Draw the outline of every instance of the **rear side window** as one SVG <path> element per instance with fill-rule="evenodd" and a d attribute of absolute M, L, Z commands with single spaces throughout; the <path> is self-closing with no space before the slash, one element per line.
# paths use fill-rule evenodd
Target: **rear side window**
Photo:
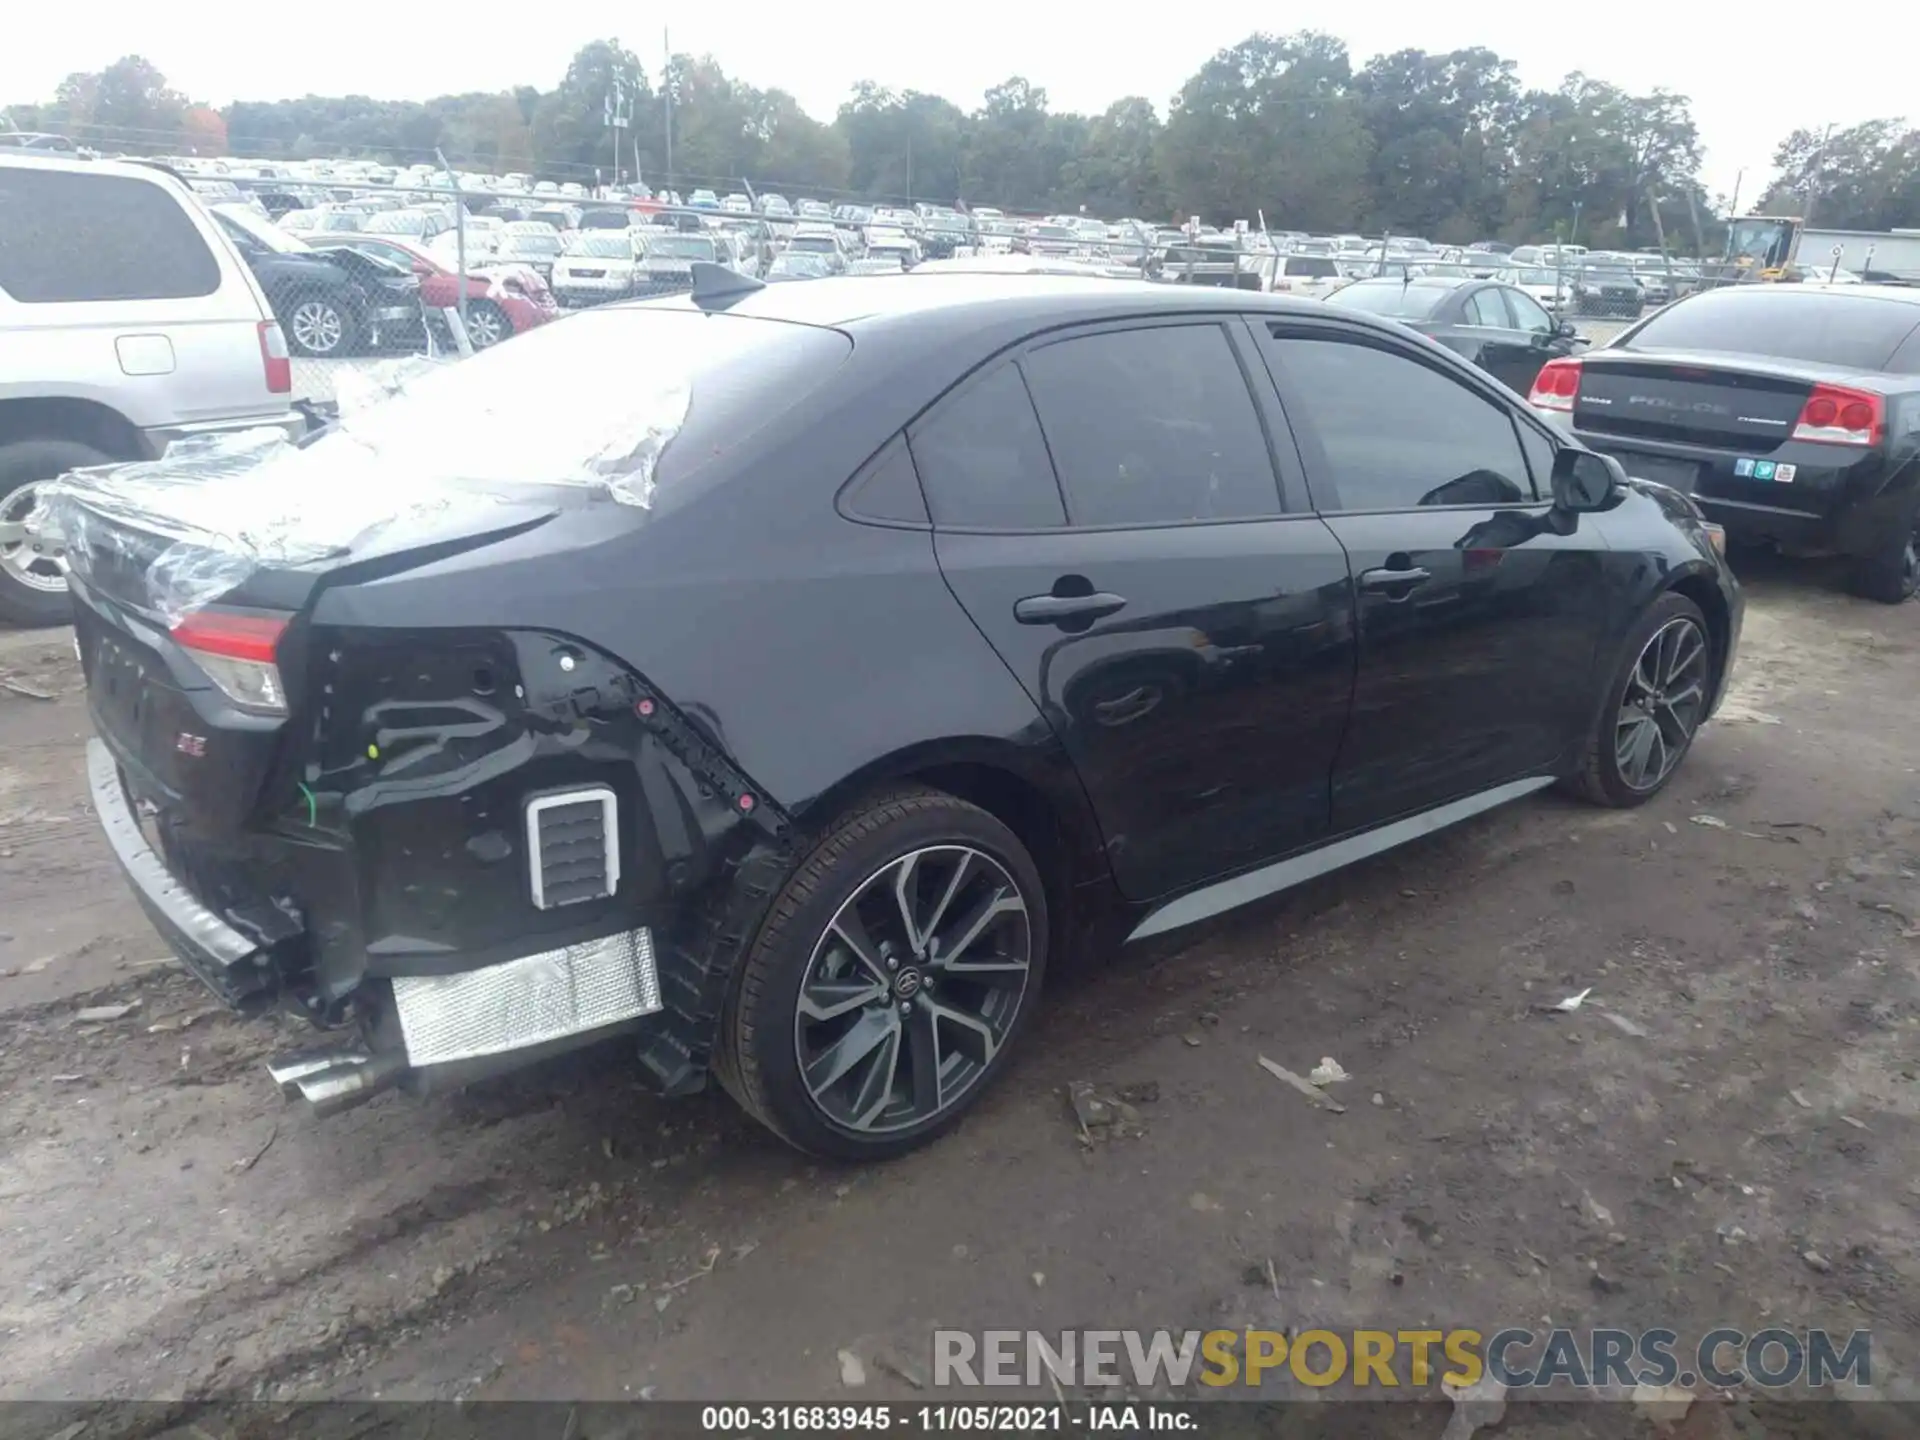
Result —
<path fill-rule="evenodd" d="M 1459 381 L 1398 351 L 1355 342 L 1282 336 L 1273 343 L 1288 404 L 1295 426 L 1316 439 L 1341 510 L 1396 510 L 1445 505 L 1500 505 L 1532 502 L 1535 494 L 1513 420 L 1507 412 Z M 1317 496 L 1322 509 L 1334 508 Z"/>
<path fill-rule="evenodd" d="M 1049 455 L 1025 382 L 1015 364 L 1004 364 L 950 398 L 910 432 L 909 444 L 935 524 L 953 527 L 1011 529 L 1055 527 L 1065 524 L 1065 512 Z"/>
<path fill-rule="evenodd" d="M 1262 427 L 1240 365 L 1222 328 L 1211 324 L 1152 327 L 1102 333 L 1046 345 L 1021 360 L 1065 494 L 1070 523 L 1076 526 L 1147 525 L 1268 517 L 1280 512 L 1278 488 Z"/>
<path fill-rule="evenodd" d="M 1872 371 L 1887 371 L 1895 353 L 1920 324 L 1920 306 L 1906 301 L 1802 289 L 1791 285 L 1759 285 L 1706 292 L 1659 311 L 1621 347 L 1632 350 L 1672 349 L 1751 354 Z"/>
<path fill-rule="evenodd" d="M 183 299 L 212 295 L 220 285 L 220 271 L 215 256 L 176 198 L 156 183 L 120 176 L 36 170 L 24 167 L 0 167 L 0 288 L 20 303 L 47 303 Z"/>
<path fill-rule="evenodd" d="M 1474 292 L 1466 302 L 1467 323 L 1472 326 L 1491 328 L 1508 328 L 1509 320 L 1497 290 L 1487 289 Z"/>

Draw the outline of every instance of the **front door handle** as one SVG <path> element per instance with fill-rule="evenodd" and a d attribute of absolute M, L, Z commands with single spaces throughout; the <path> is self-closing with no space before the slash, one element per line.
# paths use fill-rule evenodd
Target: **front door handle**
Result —
<path fill-rule="evenodd" d="M 1106 592 L 1095 592 L 1090 594 L 1067 596 L 1045 594 L 1019 599 L 1014 606 L 1014 615 L 1019 624 L 1044 625 L 1101 618 L 1122 609 L 1127 602 L 1122 596 Z"/>
<path fill-rule="evenodd" d="M 1363 591 L 1376 592 L 1387 592 L 1393 598 L 1402 598 L 1415 587 L 1431 578 L 1430 572 L 1424 568 L 1415 566 L 1401 569 L 1380 568 L 1363 572 L 1359 579 L 1359 586 Z"/>

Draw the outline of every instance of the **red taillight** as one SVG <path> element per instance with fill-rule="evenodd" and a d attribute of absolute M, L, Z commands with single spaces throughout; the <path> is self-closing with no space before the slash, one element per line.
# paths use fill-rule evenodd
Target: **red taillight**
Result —
<path fill-rule="evenodd" d="M 1579 359 L 1557 358 L 1548 362 L 1536 375 L 1528 402 L 1538 409 L 1569 414 L 1574 408 L 1581 381 L 1582 363 Z"/>
<path fill-rule="evenodd" d="M 271 662 L 275 660 L 278 643 L 288 626 L 290 617 L 204 610 L 187 615 L 170 631 L 176 642 L 193 650 L 234 659 Z"/>
<path fill-rule="evenodd" d="M 1817 383 L 1809 393 L 1792 434 L 1794 440 L 1857 446 L 1872 446 L 1881 442 L 1885 429 L 1885 401 L 1880 395 Z"/>
<path fill-rule="evenodd" d="M 197 664 L 228 698 L 242 709 L 265 714 L 286 715 L 286 699 L 277 665 L 277 645 L 288 627 L 290 616 L 203 610 L 188 615 L 170 629 L 173 640 L 192 653 Z"/>
<path fill-rule="evenodd" d="M 292 389 L 290 354 L 283 332 L 277 321 L 269 320 L 258 323 L 258 335 L 267 387 L 271 394 L 290 394 Z"/>

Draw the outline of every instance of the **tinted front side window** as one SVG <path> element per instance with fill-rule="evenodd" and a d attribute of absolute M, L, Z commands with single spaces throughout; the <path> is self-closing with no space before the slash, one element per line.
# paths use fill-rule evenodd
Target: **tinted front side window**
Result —
<path fill-rule="evenodd" d="M 1398 352 L 1354 342 L 1282 337 L 1274 345 L 1294 424 L 1317 437 L 1342 510 L 1394 510 L 1439 505 L 1525 503 L 1534 496 L 1511 416 L 1454 378 Z"/>
<path fill-rule="evenodd" d="M 1920 325 L 1920 306 L 1896 300 L 1801 290 L 1792 286 L 1752 286 L 1704 293 L 1658 312 L 1622 346 L 1629 350 L 1668 349 L 1746 353 L 1868 370 L 1884 370 L 1901 342 Z"/>
<path fill-rule="evenodd" d="M 1244 377 L 1224 331 L 1216 325 L 1182 325 L 1110 332 L 1049 344 L 1022 359 L 1074 526 L 1161 524 L 1271 516 L 1279 511 L 1278 491 L 1262 428 Z"/>
<path fill-rule="evenodd" d="M 178 299 L 211 295 L 220 285 L 220 272 L 214 255 L 177 200 L 158 184 L 125 177 L 41 171 L 21 167 L 0 169 L 0 288 L 21 303 Z"/>
<path fill-rule="evenodd" d="M 1060 526 L 1066 519 L 1060 493 L 1028 390 L 1016 365 L 1004 364 L 951 397 L 911 431 L 908 442 L 936 525 L 1020 529 Z"/>

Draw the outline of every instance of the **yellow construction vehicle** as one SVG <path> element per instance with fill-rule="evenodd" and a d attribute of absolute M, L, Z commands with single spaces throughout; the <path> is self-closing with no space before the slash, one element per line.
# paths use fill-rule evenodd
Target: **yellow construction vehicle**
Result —
<path fill-rule="evenodd" d="M 1790 217 L 1748 216 L 1735 219 L 1729 223 L 1726 262 L 1730 279 L 1777 282 L 1789 277 L 1796 259 L 1803 225 L 1801 219 Z"/>

